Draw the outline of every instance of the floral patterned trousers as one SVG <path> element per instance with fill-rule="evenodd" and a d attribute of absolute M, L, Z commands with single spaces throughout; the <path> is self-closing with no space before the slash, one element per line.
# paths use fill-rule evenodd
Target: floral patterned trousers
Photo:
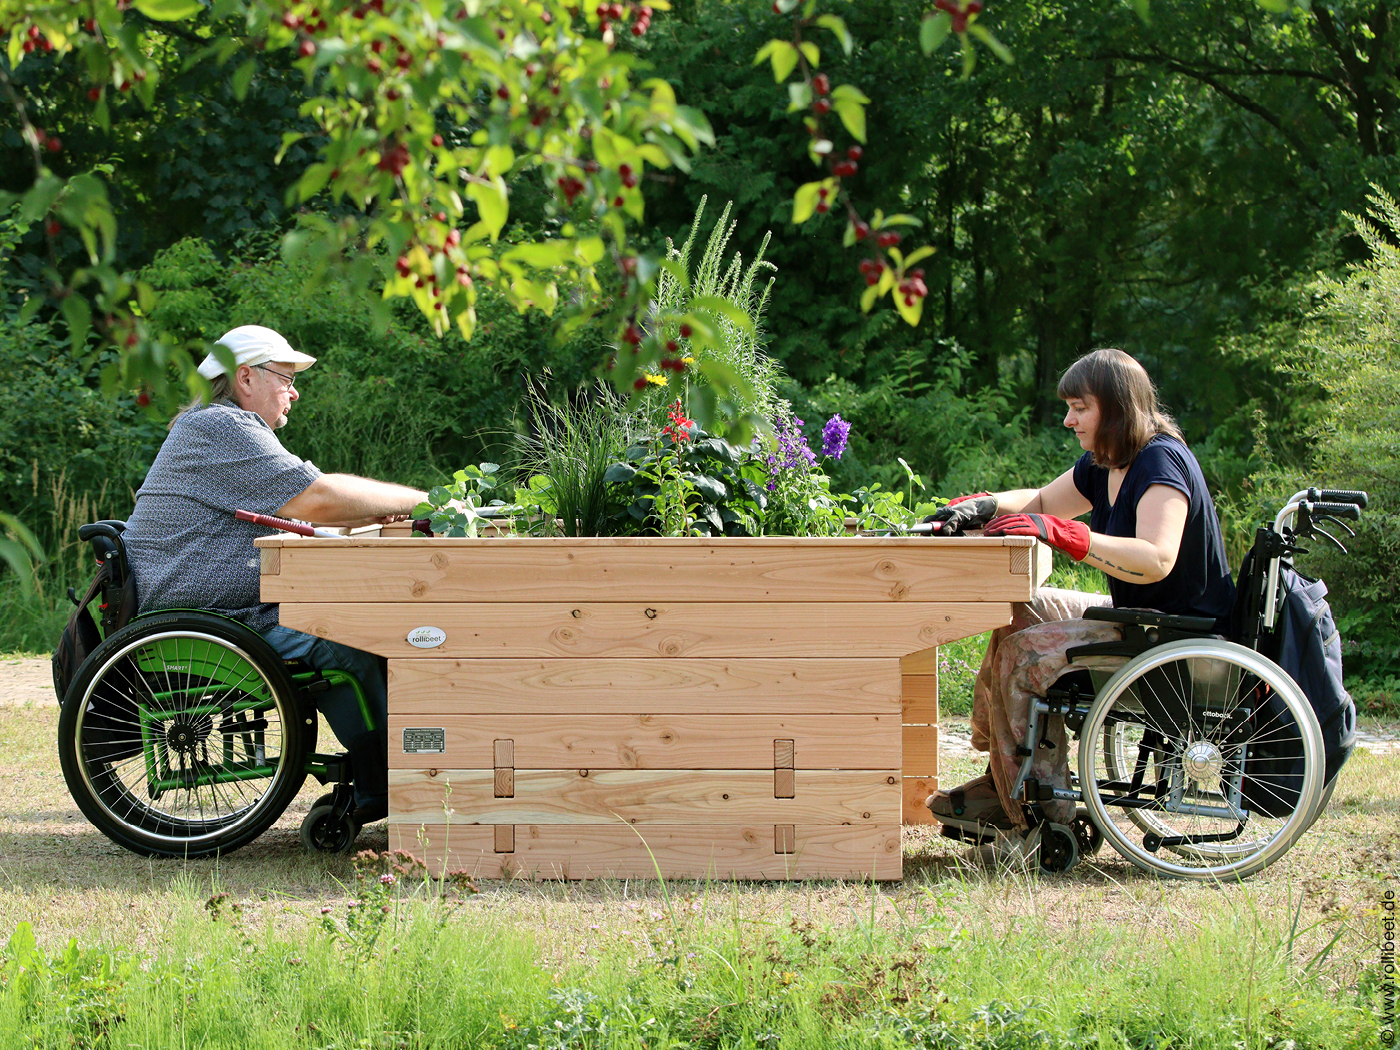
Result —
<path fill-rule="evenodd" d="M 1014 604 L 1011 624 L 994 630 L 975 683 L 972 719 L 972 744 L 976 750 L 989 752 L 992 775 L 1005 812 L 1023 831 L 1027 826 L 1021 803 L 1010 796 L 1023 761 L 1016 751 L 1024 742 L 1032 697 L 1042 696 L 1067 668 L 1067 649 L 1089 643 L 1120 639 L 1116 625 L 1081 618 L 1087 608 L 1111 605 L 1110 595 L 1042 587 L 1031 602 Z M 1055 745 L 1052 749 L 1036 748 L 1030 775 L 1045 785 L 1069 788 L 1069 745 L 1062 717 L 1051 716 L 1044 738 Z M 1067 824 L 1074 818 L 1074 803 L 1055 799 L 1042 805 L 1049 820 Z"/>

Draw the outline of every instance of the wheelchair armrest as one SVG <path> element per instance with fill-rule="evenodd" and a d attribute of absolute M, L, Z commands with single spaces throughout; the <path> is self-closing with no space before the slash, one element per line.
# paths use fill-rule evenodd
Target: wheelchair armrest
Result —
<path fill-rule="evenodd" d="M 1134 657 L 1153 647 L 1153 643 L 1147 642 L 1138 644 L 1128 641 L 1108 641 L 1097 643 L 1091 643 L 1070 648 L 1066 652 L 1067 659 L 1071 664 L 1084 657 L 1093 656 L 1109 656 Z"/>
<path fill-rule="evenodd" d="M 1149 627 L 1157 627 L 1189 634 L 1201 634 L 1210 635 L 1215 633 L 1216 621 L 1210 617 L 1171 615 L 1144 609 L 1121 609 L 1109 607 L 1092 607 L 1084 611 L 1083 618 Z"/>

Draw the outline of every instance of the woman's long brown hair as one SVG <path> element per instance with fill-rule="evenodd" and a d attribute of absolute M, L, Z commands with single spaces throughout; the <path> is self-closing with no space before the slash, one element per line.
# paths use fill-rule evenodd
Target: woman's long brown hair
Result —
<path fill-rule="evenodd" d="M 1102 467 L 1125 468 L 1154 436 L 1165 434 L 1184 441 L 1182 434 L 1174 419 L 1160 409 L 1154 384 L 1140 363 L 1120 349 L 1105 348 L 1092 351 L 1079 358 L 1065 372 L 1058 383 L 1057 396 L 1062 399 L 1093 399 L 1099 407 L 1100 419 L 1092 450 L 1095 464 Z"/>

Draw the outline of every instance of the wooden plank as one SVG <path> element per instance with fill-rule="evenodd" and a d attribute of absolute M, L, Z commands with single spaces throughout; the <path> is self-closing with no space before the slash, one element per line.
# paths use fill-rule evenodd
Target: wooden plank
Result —
<path fill-rule="evenodd" d="M 910 776 L 902 778 L 903 801 L 902 806 L 902 823 L 912 825 L 937 823 L 925 804 L 927 797 L 937 791 L 939 786 L 937 777 Z"/>
<path fill-rule="evenodd" d="M 389 849 L 409 852 L 423 860 L 435 876 L 459 872 L 480 878 L 586 879 L 615 878 L 724 879 L 898 879 L 903 875 L 899 827 L 892 825 L 792 825 L 791 854 L 778 853 L 774 824 L 750 825 L 667 826 L 533 825 L 515 827 L 514 854 L 496 854 L 493 825 L 389 825 Z"/>
<path fill-rule="evenodd" d="M 389 693 L 394 709 L 423 714 L 548 714 L 664 712 L 672 713 L 883 714 L 898 717 L 901 692 L 898 661 L 891 659 L 740 659 L 736 660 L 567 658 L 555 660 L 499 659 L 459 660 L 430 658 L 389 660 Z"/>
<path fill-rule="evenodd" d="M 902 718 L 905 723 L 920 724 L 934 724 L 939 721 L 938 710 L 938 678 L 936 674 L 906 674 L 902 675 Z"/>
<path fill-rule="evenodd" d="M 916 776 L 926 776 L 936 779 L 939 771 L 939 737 L 937 725 L 915 725 L 905 724 L 903 728 L 903 761 L 902 770 L 905 777 Z"/>
<path fill-rule="evenodd" d="M 800 741 L 803 768 L 890 769 L 900 766 L 900 723 L 895 715 L 690 715 L 646 714 L 488 715 L 404 713 L 396 701 L 391 703 L 389 719 L 389 768 L 498 768 L 508 765 L 516 769 L 600 768 L 754 769 L 774 765 L 776 736 L 788 738 L 788 763 Z M 405 730 L 442 729 L 446 743 L 444 753 L 404 753 Z M 495 741 L 509 732 L 513 761 L 503 762 Z"/>
<path fill-rule="evenodd" d="M 1008 549 L 1000 539 L 939 541 L 922 538 L 806 539 L 773 537 L 751 542 L 731 537 L 721 541 L 683 540 L 677 544 L 637 544 L 615 540 L 607 545 L 587 545 L 578 540 L 510 539 L 455 545 L 377 541 L 352 547 L 319 544 L 283 546 L 281 574 L 265 582 L 262 597 L 267 602 L 459 603 L 548 602 L 563 594 L 578 602 L 664 602 L 680 592 L 692 600 L 732 603 L 773 602 L 826 602 L 1027 601 L 1033 594 L 1028 546 L 1009 548 L 1020 556 L 1022 571 L 1007 573 Z"/>
<path fill-rule="evenodd" d="M 494 852 L 498 854 L 515 852 L 515 827 L 511 825 L 494 825 Z"/>
<path fill-rule="evenodd" d="M 772 770 L 520 770 L 516 772 L 514 798 L 496 799 L 494 770 L 389 770 L 390 823 L 431 824 L 513 823 L 652 824 L 743 822 L 780 823 L 896 823 L 900 809 L 900 776 L 898 771 L 795 771 L 795 799 L 774 799 Z"/>
<path fill-rule="evenodd" d="M 493 767 L 512 767 L 516 765 L 514 758 L 514 739 L 499 739 L 493 739 Z M 457 765 L 458 763 L 448 760 L 452 752 L 448 752 L 439 764 L 444 765 Z"/>
<path fill-rule="evenodd" d="M 774 853 L 779 854 L 791 854 L 795 852 L 795 825 L 774 825 Z"/>
<path fill-rule="evenodd" d="M 275 576 L 280 572 L 281 558 L 281 547 L 266 547 L 261 550 L 260 561 L 260 571 L 263 576 Z"/>
<path fill-rule="evenodd" d="M 280 614 L 281 625 L 392 658 L 431 654 L 438 657 L 706 657 L 822 657 L 836 649 L 871 657 L 899 657 L 1009 623 L 1010 605 L 1004 602 L 747 604 L 681 603 L 657 602 L 654 606 L 641 603 L 568 603 L 504 604 L 493 606 L 387 604 L 282 604 Z M 416 649 L 407 642 L 409 633 L 427 624 L 445 631 L 446 641 L 431 650 Z"/>

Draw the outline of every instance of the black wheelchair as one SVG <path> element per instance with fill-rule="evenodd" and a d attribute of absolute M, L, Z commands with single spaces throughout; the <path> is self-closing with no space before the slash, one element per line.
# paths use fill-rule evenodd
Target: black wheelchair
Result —
<path fill-rule="evenodd" d="M 1323 733 L 1309 697 L 1280 665 L 1281 567 L 1288 576 L 1304 540 L 1323 538 L 1345 547 L 1321 525 L 1358 519 L 1367 502 L 1366 492 L 1312 489 L 1296 492 L 1270 525 L 1260 526 L 1239 572 L 1232 638 L 1219 636 L 1214 619 L 1110 608 L 1088 609 L 1086 617 L 1120 624 L 1121 641 L 1089 644 L 1068 649 L 1069 665 L 1045 695 L 1032 700 L 1013 797 L 1021 800 L 1030 830 L 1011 850 L 1047 871 L 1065 871 L 1108 841 L 1118 853 L 1151 874 L 1204 881 L 1245 878 L 1279 859 L 1318 818 L 1335 787 L 1336 768 L 1328 769 Z M 1077 765 L 1066 788 L 1038 782 L 1031 776 L 1036 751 L 1056 746 L 1046 737 L 1047 720 L 1061 716 L 1077 744 Z M 995 842 L 996 831 L 953 819 L 944 823 L 943 835 L 978 843 Z M 1076 803 L 1076 818 L 1067 826 L 1047 820 L 1044 804 L 1052 800 Z M 1355 710 L 1341 693 L 1353 721 Z"/>
<path fill-rule="evenodd" d="M 101 570 L 87 598 L 100 605 L 99 631 L 84 601 L 69 589 L 78 613 L 90 649 L 68 678 L 55 658 L 55 682 L 61 705 L 57 743 L 62 771 L 71 795 L 86 817 L 113 842 L 141 855 L 190 858 L 231 852 L 253 841 L 279 818 L 310 775 L 332 789 L 316 801 L 301 824 L 301 839 L 308 848 L 325 852 L 348 852 L 361 828 L 355 818 L 351 756 L 317 753 L 316 695 L 342 683 L 353 688 L 369 726 L 374 723 L 360 682 L 346 671 L 311 670 L 279 656 L 260 635 L 235 620 L 200 610 L 168 610 L 132 616 L 135 596 L 123 541 L 124 521 L 103 521 L 81 526 L 80 539 L 91 544 Z"/>

